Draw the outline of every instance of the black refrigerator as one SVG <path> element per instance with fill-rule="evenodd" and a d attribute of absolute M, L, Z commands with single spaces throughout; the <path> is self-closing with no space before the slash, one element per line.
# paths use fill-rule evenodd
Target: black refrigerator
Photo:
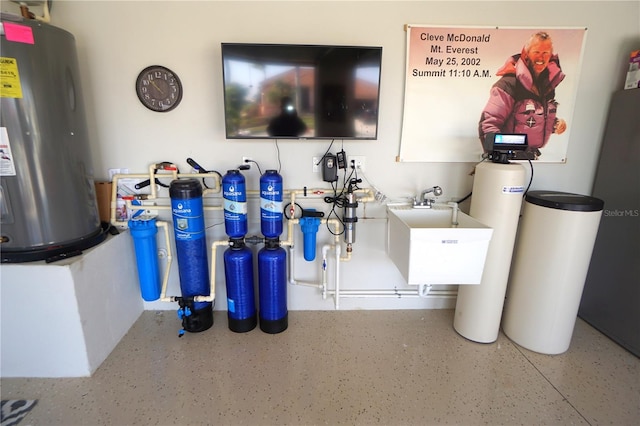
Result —
<path fill-rule="evenodd" d="M 604 201 L 604 208 L 583 292 L 578 316 L 640 358 L 640 88 L 615 92 L 612 98 L 592 195 Z"/>

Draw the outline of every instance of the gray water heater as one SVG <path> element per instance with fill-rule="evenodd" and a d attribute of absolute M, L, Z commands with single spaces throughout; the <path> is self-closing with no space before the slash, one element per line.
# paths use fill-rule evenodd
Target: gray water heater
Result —
<path fill-rule="evenodd" d="M 1 41 L 0 128 L 1 135 L 0 148 L 2 156 L 0 167 L 0 249 L 2 262 L 19 262 L 49 259 L 81 250 L 97 244 L 106 238 L 98 214 L 85 113 L 74 36 L 66 31 L 48 24 L 3 13 L 1 17 L 0 37 Z"/>

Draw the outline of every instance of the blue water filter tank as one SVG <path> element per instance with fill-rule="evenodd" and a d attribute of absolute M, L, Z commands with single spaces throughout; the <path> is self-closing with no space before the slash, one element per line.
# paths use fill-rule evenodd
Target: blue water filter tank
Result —
<path fill-rule="evenodd" d="M 140 289 L 142 298 L 146 301 L 154 301 L 159 299 L 161 293 L 159 265 L 158 264 L 158 253 L 156 236 L 157 234 L 156 218 L 142 218 L 129 220 L 128 225 L 130 234 L 133 238 Z"/>
<path fill-rule="evenodd" d="M 204 220 L 204 213 L 202 195 L 202 186 L 198 180 L 192 179 L 177 179 L 172 181 L 169 189 L 171 202 L 177 258 L 179 270 L 180 284 L 183 300 L 188 300 L 195 296 L 208 296 L 211 291 L 210 287 L 208 261 Z M 212 302 L 189 302 L 185 305 L 190 308 L 190 315 L 184 317 L 183 323 L 185 331 L 196 332 L 204 331 L 213 325 L 213 315 Z"/>
<path fill-rule="evenodd" d="M 224 206 L 224 213 L 225 231 L 229 237 L 235 239 L 244 238 L 247 232 L 247 214 L 246 191 L 246 185 L 244 176 L 238 170 L 234 169 L 227 172 L 222 179 L 222 183 Z"/>
<path fill-rule="evenodd" d="M 314 261 L 316 254 L 316 237 L 319 227 L 321 221 L 319 217 L 301 217 L 299 221 L 303 235 L 303 247 L 304 259 L 307 261 Z"/>
<path fill-rule="evenodd" d="M 227 296 L 227 311 L 229 330 L 236 332 L 247 332 L 255 328 L 257 324 L 257 313 L 255 299 L 253 265 L 253 251 L 242 242 L 237 240 L 224 252 L 224 262 Z"/>
<path fill-rule="evenodd" d="M 283 183 L 281 175 L 275 170 L 268 170 L 260 177 L 260 203 L 261 225 L 261 231 L 265 238 L 277 238 L 283 233 L 283 214 L 282 210 L 283 192 Z"/>
<path fill-rule="evenodd" d="M 266 245 L 258 252 L 259 306 L 259 317 L 261 330 L 267 333 L 273 334 L 280 333 L 288 328 L 287 292 L 286 252 L 284 248 L 280 247 L 278 242 L 273 240 L 268 240 Z"/>

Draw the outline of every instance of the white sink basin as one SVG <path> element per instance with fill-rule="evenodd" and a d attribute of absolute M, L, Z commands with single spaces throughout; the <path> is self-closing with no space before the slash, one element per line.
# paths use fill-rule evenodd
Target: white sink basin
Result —
<path fill-rule="evenodd" d="M 457 226 L 452 225 L 453 208 L 442 208 L 420 209 L 408 207 L 389 207 L 388 212 L 388 234 L 387 253 L 409 284 L 480 284 L 489 244 L 494 230 L 462 212 L 457 212 Z"/>

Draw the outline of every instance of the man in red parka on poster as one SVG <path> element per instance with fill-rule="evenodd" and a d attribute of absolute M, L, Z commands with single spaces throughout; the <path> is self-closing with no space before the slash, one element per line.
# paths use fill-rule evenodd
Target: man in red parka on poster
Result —
<path fill-rule="evenodd" d="M 555 99 L 555 89 L 565 77 L 560 66 L 558 55 L 554 54 L 551 37 L 544 31 L 533 34 L 523 48 L 521 53 L 509 57 L 505 63 L 496 74 L 502 77 L 491 87 L 489 100 L 482 112 L 479 124 L 479 136 L 486 153 L 490 148 L 485 146 L 485 136 L 491 133 L 528 134 L 528 150 L 520 154 L 515 159 L 536 159 L 541 155 L 540 148 L 545 147 L 552 133 L 561 134 L 567 129 L 566 121 L 556 116 L 558 103 Z"/>

